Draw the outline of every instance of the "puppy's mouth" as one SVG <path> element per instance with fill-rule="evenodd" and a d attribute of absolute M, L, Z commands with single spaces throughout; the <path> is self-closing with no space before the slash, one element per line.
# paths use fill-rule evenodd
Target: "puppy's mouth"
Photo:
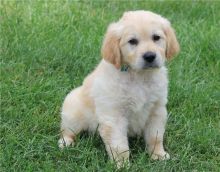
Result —
<path fill-rule="evenodd" d="M 143 67 L 143 69 L 156 69 L 161 67 L 156 63 L 145 63 Z"/>

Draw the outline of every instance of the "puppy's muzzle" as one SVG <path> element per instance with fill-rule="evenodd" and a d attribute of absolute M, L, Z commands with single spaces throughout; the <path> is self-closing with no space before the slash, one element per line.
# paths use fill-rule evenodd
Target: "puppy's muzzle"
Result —
<path fill-rule="evenodd" d="M 145 62 L 144 67 L 144 69 L 149 68 L 154 68 L 158 67 L 157 63 L 155 62 L 156 60 L 155 61 L 156 57 L 156 53 L 150 51 L 145 53 L 144 52 L 143 56 L 142 56 Z"/>

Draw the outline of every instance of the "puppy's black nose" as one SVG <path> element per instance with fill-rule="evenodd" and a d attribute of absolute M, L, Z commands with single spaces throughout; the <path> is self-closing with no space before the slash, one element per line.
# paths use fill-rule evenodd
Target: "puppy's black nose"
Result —
<path fill-rule="evenodd" d="M 143 56 L 144 60 L 150 63 L 152 63 L 156 57 L 156 53 L 152 52 L 146 52 Z"/>

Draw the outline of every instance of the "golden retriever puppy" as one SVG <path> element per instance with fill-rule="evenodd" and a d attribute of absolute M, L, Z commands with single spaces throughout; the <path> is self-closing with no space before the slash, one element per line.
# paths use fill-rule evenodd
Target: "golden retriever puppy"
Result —
<path fill-rule="evenodd" d="M 86 78 L 81 86 L 75 89 L 68 94 L 65 99 L 62 108 L 61 137 L 59 141 L 59 147 L 72 145 L 77 134 L 84 130 L 95 131 L 97 127 L 110 158 L 115 161 L 120 168 L 124 161 L 129 161 L 129 151 L 128 136 L 139 135 L 143 135 L 148 149 L 148 152 L 152 159 L 160 159 L 162 160 L 170 158 L 169 154 L 164 150 L 163 143 L 163 138 L 167 117 L 167 111 L 166 107 L 167 101 L 167 89 L 168 85 L 167 70 L 165 66 L 166 59 L 169 59 L 179 52 L 179 45 L 174 32 L 169 21 L 161 16 L 149 11 L 130 11 L 125 13 L 119 21 L 111 24 L 108 28 L 103 43 L 101 52 L 103 58 L 95 70 Z"/>

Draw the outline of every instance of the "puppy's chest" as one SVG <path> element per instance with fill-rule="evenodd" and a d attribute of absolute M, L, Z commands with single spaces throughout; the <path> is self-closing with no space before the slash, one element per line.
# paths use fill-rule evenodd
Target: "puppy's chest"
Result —
<path fill-rule="evenodd" d="M 125 83 L 124 87 L 122 87 L 123 103 L 126 108 L 135 113 L 146 111 L 143 109 L 147 109 L 159 98 L 159 94 L 157 93 L 161 92 L 161 89 L 159 84 L 156 84 L 153 82 L 141 80 L 142 81 L 130 81 L 126 83 Z"/>
<path fill-rule="evenodd" d="M 128 121 L 128 126 L 129 134 L 132 135 L 136 134 L 140 135 L 142 132 L 149 115 L 149 113 L 154 104 L 160 97 L 160 93 L 162 92 L 162 88 L 160 84 L 155 82 L 155 81 L 150 80 L 150 81 L 141 80 L 131 81 L 127 82 L 127 86 L 122 89 L 123 91 L 123 101 L 124 113 L 127 117 Z"/>

